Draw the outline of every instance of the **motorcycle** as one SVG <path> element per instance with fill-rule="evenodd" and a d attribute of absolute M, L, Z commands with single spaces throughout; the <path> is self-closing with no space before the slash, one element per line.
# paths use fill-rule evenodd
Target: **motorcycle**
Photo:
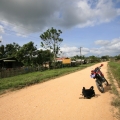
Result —
<path fill-rule="evenodd" d="M 98 89 L 101 93 L 104 93 L 104 89 L 103 85 L 104 83 L 107 87 L 109 84 L 107 80 L 106 80 L 103 74 L 100 69 L 102 69 L 100 68 L 104 65 L 102 64 L 101 63 L 100 67 L 96 67 L 95 69 L 91 71 L 91 78 L 96 79 L 95 83 L 96 81 L 96 85 Z"/>

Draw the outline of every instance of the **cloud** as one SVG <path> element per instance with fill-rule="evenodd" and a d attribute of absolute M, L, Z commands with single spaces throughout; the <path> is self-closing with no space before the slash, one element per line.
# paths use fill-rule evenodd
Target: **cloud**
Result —
<path fill-rule="evenodd" d="M 110 41 L 111 40 L 96 40 L 95 43 L 97 45 L 108 47 L 107 46 L 119 45 L 120 39 L 120 38 L 116 38 Z"/>
<path fill-rule="evenodd" d="M 0 38 L 0 42 L 4 41 L 3 40 L 1 35 Z"/>
<path fill-rule="evenodd" d="M 101 54 L 108 55 L 112 55 L 120 53 L 120 38 L 116 38 L 112 40 L 99 40 L 95 41 L 95 44 L 102 46 L 99 48 L 95 48 L 91 49 L 90 53 L 91 51 L 92 54 L 96 54 L 103 55 Z"/>
<path fill-rule="evenodd" d="M 16 35 L 19 36 L 24 37 L 28 37 L 24 34 L 17 33 Z"/>
<path fill-rule="evenodd" d="M 0 25 L 0 33 L 4 33 L 5 32 L 3 27 L 4 26 Z"/>
<path fill-rule="evenodd" d="M 72 46 L 72 47 L 64 45 L 64 46 L 61 47 L 61 49 L 62 53 L 61 56 L 68 57 L 76 56 L 76 55 L 80 56 L 80 48 Z M 89 53 L 91 51 L 87 48 L 83 47 L 82 49 L 81 47 L 81 55 L 85 55 Z"/>
<path fill-rule="evenodd" d="M 112 40 L 96 40 L 95 43 L 96 44 L 101 46 L 97 48 L 84 48 L 86 47 L 81 48 L 81 54 L 87 56 L 91 55 L 98 56 L 98 55 L 100 56 L 107 55 L 111 56 L 120 54 L 120 38 L 116 38 Z M 80 56 L 80 48 L 72 46 L 73 47 L 68 46 L 64 45 L 66 46 L 62 46 L 61 49 L 62 53 L 61 56 L 69 57 L 76 56 L 76 55 Z"/>
<path fill-rule="evenodd" d="M 99 40 L 95 41 L 95 44 L 98 45 L 104 46 L 109 44 L 109 41 L 107 40 Z"/>
<path fill-rule="evenodd" d="M 51 27 L 53 27 L 61 29 L 66 29 L 74 27 L 78 27 L 93 26 L 97 24 L 98 24 L 111 21 L 113 19 L 119 15 L 120 15 L 120 9 L 114 7 L 114 2 L 112 2 L 112 0 L 74 0 L 65 1 L 65 0 L 19 0 L 12 0 L 8 1 L 4 0 L 1 0 L 0 5 L 0 22 L 5 21 L 7 21 L 6 22 L 8 26 L 12 27 L 12 31 L 13 30 L 17 32 L 17 34 L 21 35 L 38 32 L 42 32 L 47 29 Z"/>

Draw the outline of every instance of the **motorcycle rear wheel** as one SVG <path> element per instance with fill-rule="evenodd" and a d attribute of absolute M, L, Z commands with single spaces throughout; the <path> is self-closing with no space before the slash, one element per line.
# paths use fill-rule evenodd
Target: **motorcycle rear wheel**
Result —
<path fill-rule="evenodd" d="M 96 80 L 96 85 L 98 89 L 101 93 L 104 93 L 104 88 L 102 84 L 99 80 Z"/>
<path fill-rule="evenodd" d="M 108 82 L 105 78 L 104 84 L 107 86 L 110 84 Z"/>

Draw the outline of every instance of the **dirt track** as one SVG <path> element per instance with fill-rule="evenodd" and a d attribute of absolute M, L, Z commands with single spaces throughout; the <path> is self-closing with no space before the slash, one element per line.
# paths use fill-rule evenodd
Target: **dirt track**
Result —
<path fill-rule="evenodd" d="M 0 96 L 0 120 L 117 120 L 113 116 L 114 111 L 113 110 L 112 106 L 110 104 L 112 96 L 109 92 L 110 87 L 106 87 L 105 89 L 105 93 L 100 93 L 97 89 L 94 79 L 90 78 L 90 74 L 91 68 L 96 68 L 94 67 L 101 65 L 99 64 L 98 64 L 91 67 L 89 67 L 83 70 L 58 78 L 39 84 L 29 87 L 16 91 Z M 91 87 L 89 86 L 94 86 L 96 97 L 95 97 L 91 99 L 84 99 L 81 94 L 81 92 L 83 85 L 87 88 Z M 107 79 L 107 63 L 105 62 L 104 61 L 104 65 L 101 69 Z"/>

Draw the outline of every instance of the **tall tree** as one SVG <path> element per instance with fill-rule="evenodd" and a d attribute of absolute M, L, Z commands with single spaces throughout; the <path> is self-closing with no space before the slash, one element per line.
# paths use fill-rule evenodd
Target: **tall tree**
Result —
<path fill-rule="evenodd" d="M 7 44 L 5 49 L 6 51 L 7 58 L 8 57 L 16 57 L 16 55 L 17 51 L 21 48 L 20 47 L 17 43 L 13 42 L 13 44 Z"/>
<path fill-rule="evenodd" d="M 49 51 L 51 50 L 44 50 L 46 51 L 40 50 L 39 51 L 38 49 L 37 54 L 36 60 L 35 60 L 38 65 L 43 65 L 43 63 L 49 62 L 50 64 L 51 60 L 52 56 L 53 58 L 53 54 Z"/>
<path fill-rule="evenodd" d="M 47 31 L 40 35 L 41 40 L 42 38 L 41 46 L 46 49 L 49 49 L 53 52 L 54 56 L 54 66 L 55 64 L 56 58 L 58 54 L 60 51 L 60 45 L 63 40 L 64 39 L 60 38 L 60 34 L 63 32 L 61 30 L 57 30 L 52 27 L 52 28 L 47 30 Z"/>
<path fill-rule="evenodd" d="M 12 57 L 16 57 L 16 55 L 20 48 L 20 46 L 14 42 L 12 43 L 14 44 L 6 44 L 6 46 L 2 45 L 0 46 L 1 58 Z"/>
<path fill-rule="evenodd" d="M 35 47 L 33 42 L 29 42 L 29 43 L 23 45 L 19 51 L 17 52 L 17 56 L 18 60 L 22 62 L 23 64 L 28 65 L 32 65 L 33 63 L 33 58 L 34 60 L 33 55 L 36 50 L 37 50 L 36 45 Z"/>

